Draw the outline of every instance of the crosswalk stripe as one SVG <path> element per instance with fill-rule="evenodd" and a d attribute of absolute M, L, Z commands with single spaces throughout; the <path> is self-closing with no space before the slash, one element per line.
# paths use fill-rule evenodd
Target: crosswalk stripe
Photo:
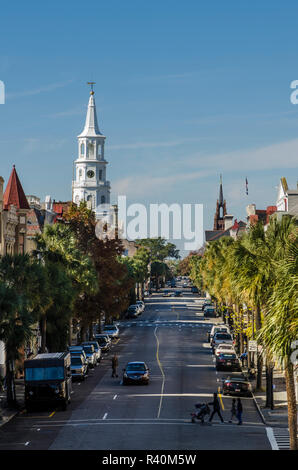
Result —
<path fill-rule="evenodd" d="M 290 449 L 290 441 L 289 432 L 287 428 L 266 428 L 268 438 L 272 448 L 273 449 L 271 450 Z"/>

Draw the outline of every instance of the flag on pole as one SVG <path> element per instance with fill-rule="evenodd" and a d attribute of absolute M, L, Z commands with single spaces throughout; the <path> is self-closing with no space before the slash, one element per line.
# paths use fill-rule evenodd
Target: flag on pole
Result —
<path fill-rule="evenodd" d="M 248 181 L 246 176 L 246 195 L 248 195 Z"/>

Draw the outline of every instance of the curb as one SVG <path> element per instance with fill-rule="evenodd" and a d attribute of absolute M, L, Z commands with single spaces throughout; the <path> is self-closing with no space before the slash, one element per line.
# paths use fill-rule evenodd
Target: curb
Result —
<path fill-rule="evenodd" d="M 258 406 L 257 400 L 253 392 L 252 385 L 251 381 L 248 379 L 249 382 L 251 386 L 251 391 L 253 400 L 256 408 L 263 423 L 263 424 L 267 426 L 267 424 L 264 416 L 261 410 L 259 404 Z M 245 373 L 243 372 L 243 368 L 241 368 L 242 372 L 242 373 L 245 377 Z"/>
<path fill-rule="evenodd" d="M 4 417 L 1 415 L 0 416 L 2 419 L 0 419 L 0 427 L 4 426 L 7 423 L 20 412 L 18 411 L 13 412 L 10 416 Z"/>
<path fill-rule="evenodd" d="M 253 392 L 252 391 L 252 395 L 254 402 L 254 403 L 259 414 L 263 423 L 263 424 L 267 426 L 267 424 L 263 414 L 261 410 L 259 405 L 258 404 L 255 396 Z"/>

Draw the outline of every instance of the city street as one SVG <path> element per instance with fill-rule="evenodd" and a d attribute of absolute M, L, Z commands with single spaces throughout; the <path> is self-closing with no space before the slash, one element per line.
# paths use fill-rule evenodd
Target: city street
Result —
<path fill-rule="evenodd" d="M 135 320 L 127 320 L 121 324 L 120 338 L 95 370 L 91 372 L 85 382 L 73 384 L 72 402 L 67 411 L 47 410 L 20 414 L 0 429 L 0 449 L 15 450 L 19 449 L 90 450 L 154 450 L 253 449 L 271 449 L 265 426 L 257 411 L 252 398 L 242 398 L 243 408 L 243 425 L 229 424 L 231 397 L 220 397 L 224 421 L 223 425 L 215 416 L 211 424 L 191 423 L 190 414 L 194 409 L 194 403 L 212 401 L 213 392 L 218 391 L 224 372 L 216 372 L 210 347 L 207 341 L 207 332 L 211 327 L 211 320 L 205 320 L 200 309 L 203 300 L 191 293 L 189 289 L 183 289 L 183 297 L 162 297 L 162 293 L 154 293 L 146 302 L 145 312 Z M 122 385 L 122 370 L 128 361 L 145 361 L 150 369 L 150 385 Z M 119 358 L 118 378 L 111 378 L 111 357 L 115 351 Z"/>

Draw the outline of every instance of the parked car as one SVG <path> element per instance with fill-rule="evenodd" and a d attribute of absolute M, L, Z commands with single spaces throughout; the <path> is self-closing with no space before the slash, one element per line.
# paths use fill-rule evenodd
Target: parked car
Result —
<path fill-rule="evenodd" d="M 98 343 L 100 347 L 102 352 L 107 352 L 110 350 L 111 346 L 111 339 L 105 334 L 97 334 L 96 333 L 95 338 Z"/>
<path fill-rule="evenodd" d="M 214 354 L 214 351 L 217 346 L 218 345 L 223 343 L 234 344 L 233 338 L 232 338 L 231 334 L 224 332 L 216 332 L 211 342 L 212 351 Z"/>
<path fill-rule="evenodd" d="M 197 287 L 193 286 L 191 288 L 191 292 L 194 293 L 199 293 L 199 291 Z"/>
<path fill-rule="evenodd" d="M 77 378 L 78 379 L 83 381 L 87 375 L 88 373 L 88 367 L 83 356 L 84 355 L 76 354 L 71 354 L 71 366 L 70 366 L 72 378 L 73 380 Z"/>
<path fill-rule="evenodd" d="M 139 300 L 135 302 L 137 303 L 136 304 L 140 306 L 141 310 L 142 313 L 145 309 L 145 303 L 143 301 Z"/>
<path fill-rule="evenodd" d="M 138 315 L 140 315 L 142 312 L 141 306 L 138 304 L 133 304 L 129 306 L 130 307 L 128 308 L 133 307 L 135 308 Z"/>
<path fill-rule="evenodd" d="M 222 387 L 222 391 L 223 395 L 231 395 L 246 396 L 250 397 L 252 394 L 251 386 L 250 382 L 246 379 L 241 377 L 229 377 L 223 379 Z"/>
<path fill-rule="evenodd" d="M 111 325 L 104 325 L 103 330 L 102 328 L 102 333 L 106 334 L 112 339 L 117 339 L 119 336 L 119 328 L 117 327 L 118 326 L 113 324 Z"/>
<path fill-rule="evenodd" d="M 82 355 L 84 358 L 85 363 L 88 365 L 88 362 L 86 354 L 82 346 L 80 345 L 75 345 L 73 346 L 69 346 L 68 349 L 72 356 L 73 355 Z"/>
<path fill-rule="evenodd" d="M 149 369 L 145 363 L 143 362 L 129 362 L 123 370 L 123 385 L 125 385 L 131 383 L 139 383 L 148 384 L 149 382 Z"/>
<path fill-rule="evenodd" d="M 182 292 L 180 291 L 175 291 L 174 296 L 175 297 L 181 297 L 182 296 Z"/>
<path fill-rule="evenodd" d="M 219 356 L 222 353 L 234 353 L 236 354 L 234 347 L 234 345 L 225 343 L 218 345 L 215 350 L 215 356 Z"/>
<path fill-rule="evenodd" d="M 217 356 L 216 357 L 216 370 L 222 370 L 229 369 L 233 371 L 241 371 L 241 368 L 239 360 L 236 354 L 234 353 L 222 353 Z"/>
<path fill-rule="evenodd" d="M 221 325 L 214 325 L 211 330 L 208 334 L 208 341 L 211 342 L 213 338 L 215 333 L 220 332 L 230 333 L 229 327 L 223 324 Z"/>
<path fill-rule="evenodd" d="M 211 299 L 206 299 L 203 304 L 202 307 L 203 312 L 206 307 L 207 306 L 211 306 L 212 304 L 212 303 Z"/>
<path fill-rule="evenodd" d="M 137 318 L 138 316 L 138 310 L 136 306 L 132 305 L 133 306 L 129 306 L 126 314 L 126 318 Z"/>
<path fill-rule="evenodd" d="M 94 347 L 93 345 L 87 345 L 82 343 L 83 351 L 84 349 L 87 358 L 88 364 L 90 368 L 94 368 L 97 364 L 97 362 Z"/>
<path fill-rule="evenodd" d="M 94 347 L 95 355 L 97 363 L 99 363 L 101 359 L 101 349 L 97 341 L 87 341 L 80 344 L 85 345 L 93 345 Z"/>
<path fill-rule="evenodd" d="M 217 315 L 215 307 L 211 305 L 207 305 L 206 307 L 205 305 L 204 312 L 204 317 L 216 317 Z"/>

